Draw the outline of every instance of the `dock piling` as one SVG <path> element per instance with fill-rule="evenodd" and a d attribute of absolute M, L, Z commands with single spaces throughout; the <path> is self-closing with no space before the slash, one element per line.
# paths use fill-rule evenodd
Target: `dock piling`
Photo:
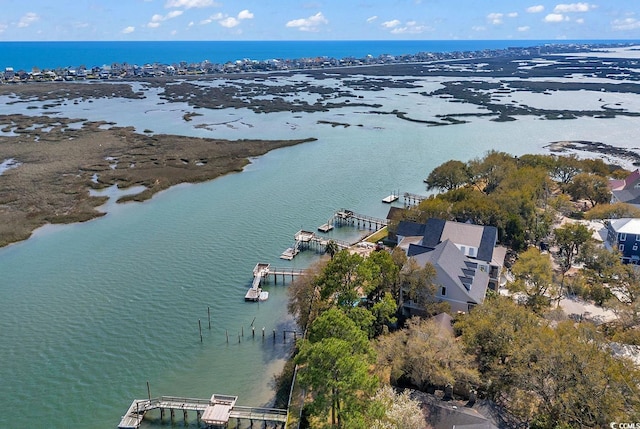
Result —
<path fill-rule="evenodd" d="M 202 333 L 201 321 L 202 320 L 198 319 L 199 332 L 200 336 L 200 341 L 202 344 L 203 340 Z"/>
<path fill-rule="evenodd" d="M 210 331 L 211 329 L 211 319 L 210 308 L 208 305 L 207 309 L 208 315 L 208 327 Z"/>

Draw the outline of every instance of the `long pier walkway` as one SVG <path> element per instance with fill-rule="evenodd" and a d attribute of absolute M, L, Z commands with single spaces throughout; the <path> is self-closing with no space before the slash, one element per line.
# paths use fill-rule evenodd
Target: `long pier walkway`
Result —
<path fill-rule="evenodd" d="M 420 195 L 406 192 L 403 194 L 404 204 L 405 206 L 414 205 L 420 204 L 422 201 L 428 198 L 427 196 Z"/>
<path fill-rule="evenodd" d="M 277 427 L 285 428 L 289 411 L 283 409 L 236 406 L 237 397 L 233 396 L 214 394 L 210 400 L 202 399 L 163 396 L 158 398 L 134 400 L 118 426 L 119 429 L 136 429 L 140 427 L 146 413 L 152 410 L 160 410 L 162 420 L 167 409 L 173 422 L 176 411 L 182 411 L 185 423 L 188 421 L 188 412 L 195 412 L 198 423 L 203 423 L 206 427 L 223 428 L 228 427 L 229 420 L 233 418 L 240 420 L 248 420 L 252 423 L 257 421 L 272 423 Z"/>
<path fill-rule="evenodd" d="M 332 219 L 332 223 L 341 225 L 346 224 L 350 224 L 359 227 L 367 227 L 370 229 L 378 230 L 388 225 L 388 220 L 369 216 L 356 213 L 351 210 L 343 209 L 336 211 Z"/>

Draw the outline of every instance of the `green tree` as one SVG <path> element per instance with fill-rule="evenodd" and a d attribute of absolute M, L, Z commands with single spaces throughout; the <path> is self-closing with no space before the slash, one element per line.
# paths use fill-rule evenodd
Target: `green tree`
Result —
<path fill-rule="evenodd" d="M 477 158 L 469 162 L 469 169 L 471 173 L 471 180 L 478 190 L 480 190 L 487 194 L 492 193 L 499 185 L 504 178 L 517 167 L 516 159 L 512 155 L 502 152 L 491 150 L 482 158 Z"/>
<path fill-rule="evenodd" d="M 321 300 L 327 300 L 341 307 L 352 307 L 358 303 L 362 297 L 367 295 L 376 286 L 372 284 L 373 276 L 371 269 L 372 265 L 363 263 L 365 258 L 357 254 L 352 254 L 345 250 L 342 250 L 334 255 L 334 258 L 329 261 L 323 271 L 316 280 L 320 293 Z"/>
<path fill-rule="evenodd" d="M 326 263 L 321 261 L 308 267 L 304 276 L 298 276 L 289 286 L 287 290 L 288 296 L 288 311 L 295 319 L 298 326 L 305 331 L 311 323 L 326 307 L 326 303 L 322 301 L 320 296 L 319 279 Z"/>
<path fill-rule="evenodd" d="M 562 427 L 603 427 L 610 422 L 631 418 L 634 422 L 640 411 L 640 373 L 629 360 L 613 358 L 606 341 L 596 327 L 588 323 L 575 324 L 571 321 L 558 323 L 555 328 L 523 307 L 519 307 L 507 298 L 500 297 L 487 300 L 457 322 L 456 327 L 461 333 L 461 337 L 470 352 L 474 352 L 478 360 L 488 396 L 502 406 L 522 423 L 534 428 L 545 429 L 554 429 Z"/>
<path fill-rule="evenodd" d="M 555 329 L 545 325 L 540 326 L 531 341 L 518 351 L 511 362 L 512 383 L 506 387 L 508 396 L 526 397 L 528 406 L 514 411 L 524 420 L 529 420 L 532 427 L 554 429 L 561 425 L 565 427 L 606 427 L 611 422 L 638 416 L 640 409 L 638 382 L 640 375 L 630 362 L 614 358 L 607 348 L 606 342 L 595 326 L 585 322 L 575 327 L 573 321 L 559 323 Z M 533 413 L 522 413 L 522 409 L 528 411 L 533 403 Z"/>
<path fill-rule="evenodd" d="M 475 307 L 473 311 L 459 318 L 454 325 L 456 331 L 461 332 L 461 338 L 468 351 L 476 356 L 480 372 L 490 378 L 485 380 L 487 392 L 492 395 L 499 395 L 504 386 L 510 382 L 506 375 L 506 367 L 518 349 L 528 343 L 535 334 L 535 328 L 539 323 L 537 317 L 525 308 L 514 303 L 512 299 L 502 296 L 496 296 L 485 300 L 483 304 Z"/>
<path fill-rule="evenodd" d="M 413 258 L 409 258 L 407 262 L 400 273 L 402 294 L 402 301 L 412 301 L 428 316 L 448 311 L 450 308 L 449 304 L 440 300 L 436 296 L 437 288 L 433 281 L 436 277 L 436 271 L 432 264 L 427 264 L 422 268 Z"/>
<path fill-rule="evenodd" d="M 562 263 L 560 264 L 563 274 L 571 268 L 575 255 L 577 255 L 581 247 L 591 239 L 592 232 L 585 226 L 579 223 L 569 223 L 554 230 L 554 243 L 558 246 L 560 255 L 562 258 Z"/>
<path fill-rule="evenodd" d="M 442 164 L 434 169 L 425 180 L 427 186 L 427 190 L 437 189 L 441 189 L 445 191 L 456 189 L 469 181 L 470 175 L 467 166 L 463 162 L 455 160 L 451 160 Z"/>
<path fill-rule="evenodd" d="M 572 197 L 577 200 L 582 199 L 587 199 L 594 208 L 597 204 L 604 204 L 609 202 L 611 198 L 611 193 L 609 189 L 607 179 L 598 175 L 587 173 L 578 173 L 567 186 L 567 190 Z"/>
<path fill-rule="evenodd" d="M 407 323 L 406 328 L 379 339 L 377 346 L 378 362 L 380 366 L 389 368 L 394 382 L 401 380 L 408 381 L 423 391 L 431 386 L 442 388 L 449 384 L 466 390 L 479 384 L 479 375 L 472 357 L 463 350 L 461 344 L 450 333 L 441 331 L 440 327 L 431 319 L 427 320 L 412 318 Z"/>
<path fill-rule="evenodd" d="M 371 265 L 371 271 L 373 275 L 372 284 L 374 287 L 369 294 L 369 298 L 375 302 L 379 301 L 387 293 L 392 293 L 397 290 L 399 282 L 399 273 L 401 267 L 396 264 L 391 253 L 383 251 L 371 253 L 366 259 L 365 263 Z"/>
<path fill-rule="evenodd" d="M 550 304 L 551 299 L 558 299 L 560 290 L 553 283 L 552 265 L 548 254 L 543 254 L 536 247 L 532 247 L 520 254 L 511 271 L 516 279 L 507 286 L 511 292 L 520 292 L 526 294 L 526 305 L 535 311 L 540 312 Z"/>
<path fill-rule="evenodd" d="M 585 213 L 585 219 L 594 220 L 617 219 L 631 217 L 640 217 L 640 209 L 630 204 L 618 202 L 611 204 L 601 204 L 591 209 Z"/>
<path fill-rule="evenodd" d="M 417 213 L 419 213 L 415 220 L 420 222 L 424 222 L 430 218 L 434 218 L 448 220 L 452 220 L 450 213 L 451 207 L 451 203 L 443 198 L 439 195 L 431 196 L 421 201 L 417 207 Z"/>
<path fill-rule="evenodd" d="M 565 185 L 571 182 L 574 177 L 582 171 L 582 163 L 574 154 L 569 156 L 558 156 L 555 160 L 555 164 L 551 171 L 551 176 L 562 184 Z"/>
<path fill-rule="evenodd" d="M 377 385 L 377 379 L 369 373 L 369 366 L 375 361 L 375 356 L 365 333 L 343 312 L 336 308 L 332 308 L 318 317 L 310 327 L 308 339 L 301 341 L 300 348 L 295 360 L 301 367 L 298 380 L 301 386 L 311 390 L 314 399 L 309 406 L 313 415 L 322 419 L 330 414 L 331 426 L 338 428 L 349 427 L 349 418 L 355 416 L 361 417 L 367 406 L 367 398 L 372 395 Z"/>
<path fill-rule="evenodd" d="M 332 260 L 334 256 L 340 249 L 337 243 L 333 240 L 329 240 L 325 248 L 325 252 L 331 256 Z"/>

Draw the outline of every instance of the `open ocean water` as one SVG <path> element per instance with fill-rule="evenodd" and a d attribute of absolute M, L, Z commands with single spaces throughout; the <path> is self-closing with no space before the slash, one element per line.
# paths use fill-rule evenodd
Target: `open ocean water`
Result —
<path fill-rule="evenodd" d="M 270 284 L 268 302 L 246 304 L 242 299 L 251 282 L 251 271 L 257 262 L 304 268 L 318 257 L 312 252 L 304 252 L 291 262 L 278 260 L 279 254 L 293 243 L 293 234 L 301 228 L 314 230 L 341 207 L 383 218 L 389 207 L 380 201 L 393 190 L 424 194 L 423 178 L 437 165 L 451 158 L 467 160 L 494 148 L 516 154 L 544 152 L 543 145 L 556 140 L 590 140 L 633 146 L 639 118 L 540 121 L 529 117 L 505 124 L 478 119 L 462 126 L 426 127 L 387 115 L 361 115 L 356 107 L 336 112 L 295 115 L 288 113 L 262 115 L 243 110 L 207 111 L 193 121 L 221 122 L 240 117 L 247 128 L 221 127 L 209 135 L 225 138 L 286 138 L 317 137 L 318 141 L 274 151 L 257 159 L 241 173 L 229 175 L 204 184 L 175 186 L 144 203 L 108 206 L 108 216 L 87 223 L 42 228 L 30 240 L 0 249 L 0 428 L 114 428 L 134 398 L 145 398 L 149 381 L 152 396 L 169 395 L 208 398 L 212 393 L 237 394 L 241 405 L 264 405 L 272 399 L 272 377 L 281 369 L 291 347 L 279 336 L 274 344 L 270 332 L 295 328 L 286 311 L 286 286 Z M 60 106 L 58 114 L 93 120 L 99 118 L 156 132 L 203 133 L 181 119 L 187 107 L 178 103 L 168 106 L 150 93 L 148 99 L 134 102 L 104 99 Z M 401 105 L 416 94 L 394 89 L 375 95 L 387 98 L 389 105 Z M 39 114 L 27 104 L 0 105 L 0 113 Z M 362 232 L 343 227 L 331 233 L 335 238 L 356 239 Z M 345 127 L 318 126 L 319 119 L 339 122 L 352 121 L 360 126 Z M 107 61 L 123 61 L 124 48 Z M 193 60 L 207 58 L 207 52 L 194 52 Z M 207 307 L 211 309 L 212 329 L 208 330 Z M 203 325 L 203 343 L 198 335 L 198 319 Z M 249 333 L 252 321 L 257 333 L 255 341 Z M 405 48 L 398 42 L 397 49 L 410 51 L 416 41 Z M 267 331 L 266 341 L 261 340 L 262 326 Z M 152 420 L 143 427 L 161 427 Z M 169 54 L 157 61 L 171 62 Z M 488 46 L 475 41 L 477 50 Z M 183 428 L 180 412 L 176 423 Z M 323 52 L 331 56 L 342 56 L 336 52 Z M 300 57 L 299 50 L 289 56 Z"/>

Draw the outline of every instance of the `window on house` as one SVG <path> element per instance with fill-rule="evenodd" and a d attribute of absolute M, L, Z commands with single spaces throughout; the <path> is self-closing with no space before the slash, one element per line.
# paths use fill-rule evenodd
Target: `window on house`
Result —
<path fill-rule="evenodd" d="M 442 296 L 446 296 L 446 287 L 442 286 L 441 288 L 441 292 L 440 290 Z"/>
<path fill-rule="evenodd" d="M 465 246 L 461 246 L 460 249 L 462 253 L 466 255 L 466 248 Z"/>
<path fill-rule="evenodd" d="M 620 244 L 618 248 L 619 250 L 619 251 L 623 252 L 624 250 L 624 245 L 622 244 Z"/>
<path fill-rule="evenodd" d="M 626 233 L 620 233 L 619 236 L 619 240 L 617 241 L 626 241 Z"/>
<path fill-rule="evenodd" d="M 469 249 L 469 256 L 474 257 L 475 255 L 475 249 L 471 247 Z"/>
<path fill-rule="evenodd" d="M 637 251 L 638 249 L 638 245 L 636 244 L 634 244 L 632 250 Z"/>
<path fill-rule="evenodd" d="M 636 234 L 636 241 L 640 241 L 640 234 Z"/>

